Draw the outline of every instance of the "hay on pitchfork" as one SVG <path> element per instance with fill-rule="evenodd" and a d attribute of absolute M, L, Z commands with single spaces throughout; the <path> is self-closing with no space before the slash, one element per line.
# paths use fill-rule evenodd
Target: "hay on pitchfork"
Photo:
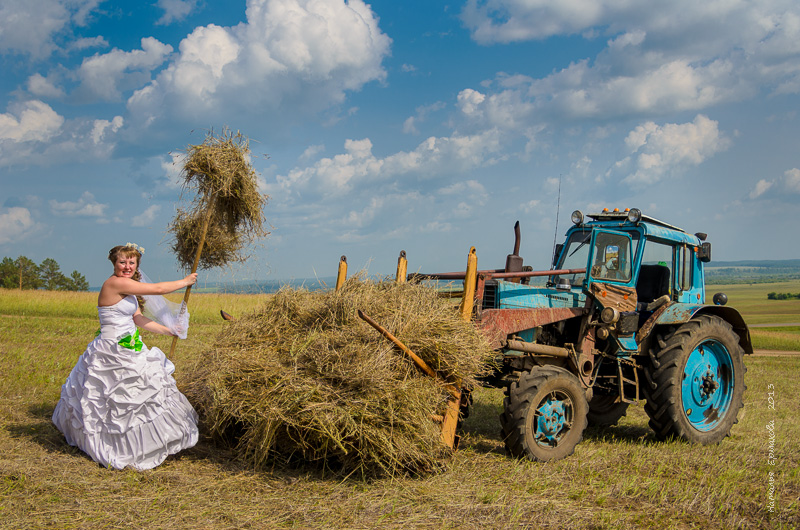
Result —
<path fill-rule="evenodd" d="M 212 216 L 207 231 L 203 249 L 200 257 L 199 268 L 206 269 L 222 266 L 246 259 L 238 250 L 243 246 L 240 235 L 235 231 L 228 230 L 226 226 Z M 187 268 L 191 268 L 200 241 L 205 214 L 201 212 L 187 212 L 179 209 L 170 229 L 174 234 L 172 248 L 181 263 Z"/>
<path fill-rule="evenodd" d="M 487 342 L 473 325 L 458 318 L 454 307 L 429 288 L 417 285 L 364 281 L 360 275 L 348 280 L 339 291 L 312 292 L 284 287 L 259 310 L 228 323 L 214 345 L 200 355 L 186 392 L 214 437 L 236 441 L 237 454 L 256 468 L 298 459 L 364 478 L 408 473 L 421 475 L 441 468 L 449 451 L 441 440 L 441 425 L 431 420 L 431 414 L 440 414 L 449 396 L 442 383 L 420 372 L 411 361 L 356 315 L 359 308 L 387 328 L 446 379 L 474 388 L 493 354 Z"/>
<path fill-rule="evenodd" d="M 268 196 L 259 192 L 256 175 L 249 160 L 249 141 L 241 134 L 225 129 L 218 137 L 210 131 L 202 144 L 188 146 L 181 175 L 184 180 L 184 189 L 197 191 L 190 208 L 180 210 L 168 230 L 174 234 L 173 248 L 180 263 L 187 268 L 191 268 L 200 242 L 205 216 L 211 210 L 209 221 L 209 233 L 206 237 L 206 245 L 214 245 L 216 255 L 212 258 L 201 257 L 201 267 L 206 268 L 224 265 L 231 261 L 243 261 L 246 257 L 242 249 L 256 239 L 270 234 L 264 227 L 265 219 L 263 211 Z"/>

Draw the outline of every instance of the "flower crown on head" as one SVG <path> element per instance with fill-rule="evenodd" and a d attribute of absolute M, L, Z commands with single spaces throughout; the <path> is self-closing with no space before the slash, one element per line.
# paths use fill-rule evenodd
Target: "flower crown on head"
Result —
<path fill-rule="evenodd" d="M 145 248 L 138 245 L 134 243 L 128 242 L 123 246 L 127 247 L 132 248 L 139 252 L 143 256 L 145 252 Z"/>

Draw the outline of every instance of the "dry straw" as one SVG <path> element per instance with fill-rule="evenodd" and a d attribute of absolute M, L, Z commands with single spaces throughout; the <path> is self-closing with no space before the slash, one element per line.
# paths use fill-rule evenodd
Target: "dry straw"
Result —
<path fill-rule="evenodd" d="M 264 227 L 265 220 L 263 209 L 268 197 L 258 191 L 257 178 L 249 160 L 249 141 L 240 133 L 225 129 L 218 137 L 210 131 L 202 144 L 188 146 L 182 172 L 185 189 L 197 191 L 197 195 L 188 210 L 179 210 L 168 230 L 174 234 L 173 249 L 181 265 L 188 269 L 192 268 L 201 239 L 205 220 L 209 215 L 209 226 L 199 263 L 200 268 L 211 268 L 246 259 L 242 249 L 256 239 L 265 236 L 269 233 Z"/>
<path fill-rule="evenodd" d="M 472 324 L 457 318 L 455 307 L 439 298 L 434 290 L 417 285 L 365 281 L 358 275 L 347 281 L 339 291 L 316 292 L 284 288 L 256 312 L 232 321 L 209 350 L 201 354 L 186 392 L 214 437 L 234 443 L 239 456 L 257 468 L 294 460 L 317 463 L 338 472 L 366 478 L 407 473 L 424 474 L 441 468 L 449 452 L 440 439 L 440 426 L 430 416 L 441 412 L 449 395 L 442 382 L 421 373 L 405 356 L 356 315 L 359 308 L 381 323 L 447 380 L 461 379 L 466 387 L 476 385 L 492 354 L 486 341 Z"/>
<path fill-rule="evenodd" d="M 240 250 L 243 246 L 239 234 L 235 231 L 230 231 L 214 217 L 212 212 L 212 217 L 209 223 L 201 256 L 199 266 L 204 269 L 222 266 L 241 260 Z M 173 250 L 184 267 L 191 268 L 194 259 L 202 237 L 202 229 L 205 217 L 204 212 L 178 210 L 170 229 L 174 233 Z"/>

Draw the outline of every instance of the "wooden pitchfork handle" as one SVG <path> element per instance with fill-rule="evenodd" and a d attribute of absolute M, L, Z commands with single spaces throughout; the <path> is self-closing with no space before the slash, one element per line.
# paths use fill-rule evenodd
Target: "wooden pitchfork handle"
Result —
<path fill-rule="evenodd" d="M 452 384 L 446 381 L 440 376 L 421 358 L 406 346 L 390 332 L 385 328 L 376 322 L 360 310 L 358 310 L 358 316 L 363 320 L 369 324 L 402 351 L 407 354 L 419 369 L 431 377 L 444 382 L 447 389 L 453 396 L 460 397 L 460 391 Z"/>
<path fill-rule="evenodd" d="M 410 357 L 416 366 L 427 375 L 445 383 L 445 387 L 450 394 L 444 414 L 440 416 L 433 416 L 434 420 L 442 422 L 441 437 L 443 443 L 451 449 L 456 450 L 460 438 L 456 433 L 460 412 L 462 394 L 461 390 L 454 385 L 445 381 L 425 362 L 391 333 L 358 309 L 358 316 L 370 325 Z"/>
<path fill-rule="evenodd" d="M 216 196 L 214 193 L 209 199 L 205 216 L 199 244 L 196 252 L 191 271 L 192 274 L 196 272 L 199 265 L 201 255 L 205 242 L 211 217 L 214 209 L 213 204 Z M 192 286 L 191 285 L 186 288 L 183 300 L 183 306 L 184 308 L 188 307 L 188 302 Z M 177 343 L 178 337 L 174 335 L 171 345 L 169 354 L 170 356 L 174 353 Z"/>

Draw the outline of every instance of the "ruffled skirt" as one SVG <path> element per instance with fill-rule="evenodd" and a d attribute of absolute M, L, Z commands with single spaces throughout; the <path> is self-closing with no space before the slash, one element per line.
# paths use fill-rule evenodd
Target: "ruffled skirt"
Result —
<path fill-rule="evenodd" d="M 195 445 L 198 439 L 197 414 L 186 398 L 177 388 L 173 376 L 174 366 L 160 349 L 144 347 L 138 352 L 119 345 L 115 341 L 98 337 L 87 347 L 62 387 L 61 398 L 54 411 L 53 422 L 65 436 L 68 443 L 79 448 L 103 466 L 122 469 L 128 466 L 137 470 L 145 470 L 158 466 L 170 455 Z"/>

